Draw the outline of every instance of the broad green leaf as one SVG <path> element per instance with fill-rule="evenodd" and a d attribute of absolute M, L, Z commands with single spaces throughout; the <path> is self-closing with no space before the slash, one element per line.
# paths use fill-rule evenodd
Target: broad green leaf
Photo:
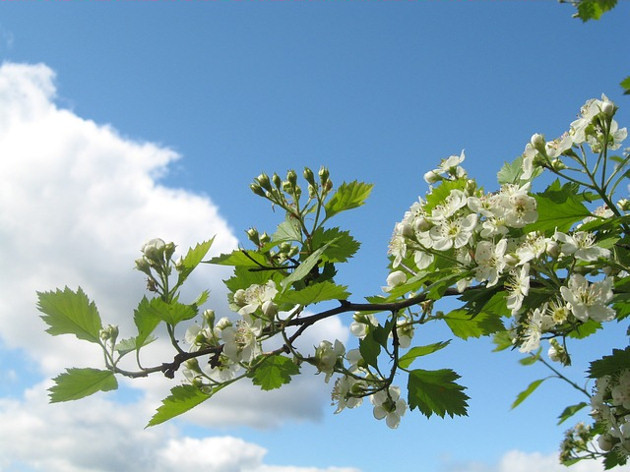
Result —
<path fill-rule="evenodd" d="M 332 196 L 325 205 L 326 219 L 330 218 L 336 214 L 346 210 L 356 208 L 364 204 L 372 189 L 373 185 L 364 183 L 362 182 L 355 181 L 348 183 L 343 183 Z"/>
<path fill-rule="evenodd" d="M 333 240 L 315 251 L 302 262 L 289 276 L 282 280 L 281 285 L 284 291 L 286 291 L 290 285 L 306 277 L 311 271 L 320 261 L 320 257 L 330 244 L 331 244 L 336 240 Z"/>
<path fill-rule="evenodd" d="M 301 373 L 299 367 L 288 357 L 280 355 L 265 357 L 262 361 L 256 368 L 251 376 L 253 384 L 260 386 L 262 390 L 270 390 L 278 388 L 285 384 L 291 383 L 291 376 Z"/>
<path fill-rule="evenodd" d="M 533 382 L 523 391 L 518 394 L 517 397 L 511 406 L 512 409 L 516 408 L 519 405 L 544 382 L 548 378 L 542 378 L 544 379 L 539 379 Z"/>
<path fill-rule="evenodd" d="M 96 305 L 90 301 L 80 287 L 75 292 L 66 287 L 63 291 L 59 290 L 52 292 L 38 292 L 38 310 L 45 314 L 40 318 L 50 327 L 46 330 L 50 335 L 73 334 L 78 338 L 95 343 L 100 343 L 99 333 L 102 328 L 102 323 Z"/>
<path fill-rule="evenodd" d="M 135 338 L 136 346 L 142 346 L 146 344 L 148 339 L 162 319 L 156 315 L 149 301 L 146 297 L 143 297 L 138 306 L 134 311 L 134 322 L 138 330 L 138 336 Z"/>
<path fill-rule="evenodd" d="M 338 228 L 334 227 L 325 230 L 320 228 L 312 234 L 312 245 L 315 250 L 333 241 L 322 254 L 322 260 L 326 262 L 345 262 L 357 252 L 361 244 L 353 238 L 348 231 L 342 231 Z"/>
<path fill-rule="evenodd" d="M 615 7 L 617 0 L 578 0 L 576 6 L 577 12 L 574 16 L 585 22 L 589 20 L 598 20 L 606 12 Z"/>
<path fill-rule="evenodd" d="M 223 254 L 219 256 L 212 258 L 208 263 L 212 264 L 234 266 L 241 266 L 255 268 L 265 267 L 268 262 L 264 256 L 254 251 L 250 251 L 243 249 L 238 249 L 228 254 Z"/>
<path fill-rule="evenodd" d="M 603 463 L 605 470 L 608 470 L 620 466 L 625 465 L 627 462 L 628 456 L 614 448 L 605 454 Z"/>
<path fill-rule="evenodd" d="M 182 321 L 188 320 L 193 318 L 197 315 L 198 311 L 195 306 L 183 304 L 176 301 L 173 301 L 169 303 L 164 302 L 161 298 L 153 298 L 149 303 L 148 309 L 152 315 L 169 324 L 175 325 Z"/>
<path fill-rule="evenodd" d="M 362 357 L 368 364 L 376 369 L 378 368 L 378 357 L 381 351 L 381 346 L 374 336 L 374 332 L 369 332 L 364 338 L 359 341 L 359 350 Z"/>
<path fill-rule="evenodd" d="M 503 330 L 495 334 L 493 338 L 493 342 L 496 346 L 493 352 L 499 352 L 514 346 L 513 341 L 512 343 L 512 338 L 507 330 Z"/>
<path fill-rule="evenodd" d="M 66 370 L 66 373 L 61 374 L 52 380 L 56 383 L 49 390 L 50 403 L 76 400 L 88 396 L 99 391 L 109 391 L 117 389 L 118 385 L 114 374 L 108 370 L 101 370 L 89 368 L 72 368 Z"/>
<path fill-rule="evenodd" d="M 177 285 L 181 285 L 204 258 L 205 257 L 213 242 L 214 238 L 200 243 L 199 243 L 193 248 L 190 247 L 186 255 L 178 266 L 179 268 L 180 266 Z"/>
<path fill-rule="evenodd" d="M 164 399 L 161 406 L 158 409 L 147 425 L 147 427 L 153 426 L 162 423 L 186 412 L 208 399 L 212 395 L 202 392 L 198 387 L 191 385 L 180 385 L 171 389 L 171 395 Z"/>
<path fill-rule="evenodd" d="M 461 376 L 449 369 L 444 369 L 432 371 L 418 369 L 411 372 L 409 376 L 408 387 L 408 403 L 411 409 L 418 408 L 425 416 L 429 417 L 434 413 L 443 418 L 447 413 L 451 418 L 455 415 L 462 416 L 467 416 L 467 400 L 469 397 L 463 393 L 464 387 L 454 382 Z"/>
<path fill-rule="evenodd" d="M 232 277 L 224 281 L 225 285 L 232 293 L 235 292 L 239 289 L 245 289 L 254 284 L 264 284 L 274 276 L 278 277 L 278 271 L 268 270 L 256 270 L 256 268 L 241 266 L 236 266 Z"/>
<path fill-rule="evenodd" d="M 485 312 L 472 316 L 466 310 L 460 309 L 449 312 L 444 318 L 447 324 L 455 336 L 465 340 L 471 337 L 475 338 L 503 331 L 505 329 L 501 320 L 500 316 Z"/>
<path fill-rule="evenodd" d="M 630 346 L 629 346 L 622 350 L 618 349 L 613 349 L 612 354 L 590 363 L 590 367 L 588 370 L 589 377 L 594 378 L 598 378 L 607 375 L 612 375 L 624 369 L 630 369 Z"/>
<path fill-rule="evenodd" d="M 537 202 L 537 206 L 538 218 L 536 222 L 525 227 L 525 232 L 538 231 L 549 234 L 557 230 L 563 232 L 569 231 L 573 225 L 591 214 L 587 208 L 581 203 L 580 199 L 575 193 L 573 187 L 565 185 L 559 190 L 548 190 L 542 194 L 538 194 L 534 196 Z"/>
<path fill-rule="evenodd" d="M 279 224 L 276 231 L 271 238 L 273 242 L 283 242 L 290 241 L 301 242 L 302 233 L 299 221 L 292 217 L 288 219 Z"/>
<path fill-rule="evenodd" d="M 558 425 L 562 424 L 565 421 L 574 415 L 583 408 L 588 405 L 586 402 L 582 402 L 575 405 L 572 405 L 565 408 L 558 418 L 559 418 Z"/>
<path fill-rule="evenodd" d="M 289 290 L 279 295 L 276 301 L 279 303 L 285 303 L 299 305 L 308 305 L 328 300 L 346 300 L 350 295 L 345 286 L 337 285 L 329 281 L 324 282 L 317 283 L 300 290 Z"/>
<path fill-rule="evenodd" d="M 399 367 L 404 368 L 408 368 L 416 358 L 430 354 L 442 349 L 446 347 L 450 343 L 450 339 L 449 341 L 440 342 L 428 345 L 422 346 L 413 347 L 402 356 L 399 359 L 398 363 Z"/>

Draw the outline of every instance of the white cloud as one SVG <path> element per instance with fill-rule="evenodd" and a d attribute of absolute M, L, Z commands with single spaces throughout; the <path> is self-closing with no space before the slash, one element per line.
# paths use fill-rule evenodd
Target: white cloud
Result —
<path fill-rule="evenodd" d="M 559 463 L 558 453 L 544 454 L 537 452 L 530 453 L 516 450 L 512 450 L 504 454 L 496 465 L 491 465 L 487 463 L 477 462 L 470 462 L 459 464 L 452 463 L 444 466 L 442 470 L 450 472 L 530 472 L 534 471 L 557 472 L 603 472 L 604 468 L 601 462 L 597 461 L 582 461 L 568 468 Z M 610 470 L 617 470 L 622 471 L 621 466 Z"/>
<path fill-rule="evenodd" d="M 153 236 L 176 242 L 182 250 L 197 242 L 216 235 L 212 253 L 230 252 L 237 242 L 226 220 L 208 197 L 161 185 L 159 180 L 179 156 L 169 148 L 125 138 L 110 126 L 97 124 L 55 105 L 55 73 L 45 65 L 3 64 L 0 68 L 0 264 L 3 274 L 0 295 L 0 346 L 26 355 L 46 379 L 71 366 L 100 367 L 102 360 L 100 350 L 71 336 L 50 337 L 36 309 L 36 291 L 81 286 L 98 307 L 105 323 L 120 324 L 122 337 L 133 335 L 132 312 L 145 290 L 142 274 L 132 269 L 142 243 Z M 0 448 L 0 470 L 22 462 L 35 470 L 72 471 L 156 470 L 157 451 L 184 460 L 191 445 L 232 444 L 242 440 L 231 438 L 192 439 L 183 437 L 171 426 L 145 431 L 144 426 L 174 382 L 157 376 L 135 382 L 123 380 L 122 385 L 135 388 L 134 402 L 117 395 L 99 395 L 68 404 L 49 405 L 40 384 L 25 393 L 24 398 L 0 398 Z M 286 388 L 266 395 L 250 386 L 235 386 L 187 416 L 197 424 L 275 426 L 287 421 L 318 419 L 329 402 L 329 385 L 323 384 L 321 376 L 301 376 Z M 208 454 L 198 458 L 207 470 L 226 471 L 234 470 L 311 472 L 317 469 L 284 468 L 262 464 L 263 450 L 255 444 L 229 451 L 236 462 L 214 463 Z M 220 316 L 226 309 L 225 290 L 220 281 L 227 276 L 226 269 L 204 266 L 186 296 L 194 297 L 202 289 L 211 288 L 213 306 Z M 347 338 L 347 329 L 337 320 L 329 320 L 304 337 L 306 345 L 316 345 L 320 338 Z M 155 343 L 147 362 L 163 362 L 166 343 Z M 24 370 L 12 365 L 10 375 L 16 385 L 25 385 Z"/>
<path fill-rule="evenodd" d="M 183 470 L 203 470 L 207 472 L 358 472 L 356 468 L 320 468 L 278 466 L 263 464 L 267 451 L 263 447 L 231 436 L 200 438 L 181 436 L 173 426 L 144 429 L 143 417 L 137 414 L 137 405 L 133 403 L 121 404 L 112 402 L 104 395 L 91 396 L 80 403 L 48 404 L 44 384 L 39 384 L 25 392 L 22 399 L 0 399 L 0 470 L 33 470 L 51 472 L 107 472 L 151 470 L 157 472 L 177 472 Z"/>

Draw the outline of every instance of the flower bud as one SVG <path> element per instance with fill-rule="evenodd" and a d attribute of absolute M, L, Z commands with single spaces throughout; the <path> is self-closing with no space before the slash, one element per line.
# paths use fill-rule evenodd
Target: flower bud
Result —
<path fill-rule="evenodd" d="M 135 268 L 140 271 L 150 276 L 151 276 L 150 265 L 147 261 L 147 260 L 143 258 L 140 258 L 135 260 Z"/>
<path fill-rule="evenodd" d="M 617 202 L 617 206 L 623 211 L 629 211 L 630 209 L 630 200 L 626 199 L 627 198 L 622 198 Z"/>
<path fill-rule="evenodd" d="M 265 244 L 269 243 L 271 240 L 270 236 L 265 232 L 263 232 L 261 236 L 260 234 L 260 243 L 264 245 Z"/>
<path fill-rule="evenodd" d="M 538 133 L 534 133 L 536 134 L 533 134 L 530 140 L 531 145 L 538 151 L 544 154 L 546 151 L 545 147 L 546 143 L 544 136 L 544 135 Z"/>
<path fill-rule="evenodd" d="M 270 180 L 267 174 L 263 173 L 262 173 L 255 179 L 260 186 L 264 189 L 268 191 L 272 189 L 271 185 Z"/>
<path fill-rule="evenodd" d="M 407 277 L 405 273 L 399 270 L 398 270 L 389 274 L 387 278 L 387 288 L 391 290 L 393 288 L 397 286 L 406 283 Z"/>
<path fill-rule="evenodd" d="M 211 309 L 208 309 L 203 312 L 203 318 L 206 324 L 211 327 L 214 325 L 215 317 L 215 311 Z"/>
<path fill-rule="evenodd" d="M 441 180 L 443 178 L 433 170 L 430 171 L 424 174 L 424 180 L 429 184 L 433 184 Z"/>
<path fill-rule="evenodd" d="M 290 186 L 296 186 L 297 182 L 297 175 L 295 171 L 293 170 L 289 170 L 287 173 L 287 178 L 286 176 L 287 181 L 292 185 Z"/>
<path fill-rule="evenodd" d="M 148 260 L 158 262 L 162 260 L 162 255 L 164 250 L 165 244 L 163 240 L 159 238 L 155 238 L 148 241 L 142 246 L 141 251 Z"/>
<path fill-rule="evenodd" d="M 170 242 L 165 245 L 165 249 L 164 251 L 165 255 L 165 259 L 168 261 L 171 259 L 175 251 L 176 247 L 176 245 L 172 242 Z"/>
<path fill-rule="evenodd" d="M 273 301 L 269 300 L 267 300 L 262 304 L 261 309 L 264 315 L 269 319 L 273 318 L 278 312 L 277 306 Z"/>
<path fill-rule="evenodd" d="M 314 186 L 315 184 L 313 171 L 309 168 L 305 167 L 303 172 L 303 176 L 304 178 L 309 184 Z"/>
<path fill-rule="evenodd" d="M 610 101 L 606 100 L 602 102 L 601 108 L 601 112 L 606 116 L 610 118 L 611 117 L 615 114 L 616 110 L 615 104 Z"/>
<path fill-rule="evenodd" d="M 253 244 L 258 245 L 259 245 L 259 234 L 258 230 L 254 228 L 249 228 L 246 232 L 248 238 Z"/>
<path fill-rule="evenodd" d="M 281 188 L 282 183 L 282 179 L 280 178 L 278 174 L 274 173 L 272 177 L 273 184 L 274 184 L 277 189 Z"/>
<path fill-rule="evenodd" d="M 253 193 L 259 196 L 264 197 L 266 196 L 265 192 L 260 185 L 256 184 L 257 183 L 252 183 L 251 185 L 250 183 L 250 188 Z"/>

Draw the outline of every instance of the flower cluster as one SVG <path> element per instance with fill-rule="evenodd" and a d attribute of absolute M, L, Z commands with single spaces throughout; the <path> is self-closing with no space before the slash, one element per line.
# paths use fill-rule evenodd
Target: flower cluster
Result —
<path fill-rule="evenodd" d="M 598 439 L 598 445 L 605 452 L 615 449 L 621 456 L 630 456 L 630 369 L 625 369 L 614 375 L 607 375 L 597 379 L 594 393 L 591 398 L 592 415 L 596 422 L 602 425 L 603 432 Z"/>

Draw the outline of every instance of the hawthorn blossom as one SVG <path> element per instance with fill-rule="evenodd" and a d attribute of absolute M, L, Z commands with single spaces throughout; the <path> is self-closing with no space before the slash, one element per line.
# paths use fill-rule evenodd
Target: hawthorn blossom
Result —
<path fill-rule="evenodd" d="M 477 280 L 482 281 L 486 280 L 488 287 L 495 285 L 498 279 L 506 265 L 504 256 L 507 248 L 507 240 L 502 238 L 496 245 L 489 241 L 482 241 L 477 244 L 474 259 L 477 264 L 475 271 L 475 276 Z"/>
<path fill-rule="evenodd" d="M 466 176 L 465 170 L 459 165 L 464 161 L 465 157 L 464 149 L 459 156 L 455 155 L 450 156 L 446 159 L 442 159 L 440 164 L 437 168 L 426 173 L 424 176 L 425 181 L 429 184 L 433 184 L 442 179 L 442 174 L 448 174 L 455 178 L 462 178 Z"/>
<path fill-rule="evenodd" d="M 529 268 L 529 264 L 525 263 L 518 269 L 516 269 L 511 272 L 511 276 L 507 281 L 506 286 L 508 289 L 508 295 L 506 298 L 507 308 L 511 310 L 512 315 L 514 315 L 521 309 L 523 300 L 528 294 L 530 285 Z"/>
<path fill-rule="evenodd" d="M 257 309 L 261 308 L 263 312 L 267 317 L 271 317 L 277 313 L 276 305 L 273 303 L 273 299 L 278 292 L 275 284 L 271 279 L 262 285 L 256 284 L 251 285 L 246 289 L 240 289 L 235 292 L 233 296 L 233 301 L 240 315 L 248 315 L 254 313 Z"/>
<path fill-rule="evenodd" d="M 413 338 L 415 330 L 413 326 L 408 320 L 402 319 L 397 322 L 396 335 L 397 333 L 399 347 L 404 349 L 409 347 Z"/>
<path fill-rule="evenodd" d="M 390 291 L 397 286 L 405 283 L 407 279 L 407 276 L 405 272 L 398 270 L 389 274 L 386 280 L 387 286 L 382 288 L 386 293 Z"/>
<path fill-rule="evenodd" d="M 333 388 L 331 396 L 334 405 L 336 401 L 337 408 L 334 413 L 336 414 L 347 408 L 354 408 L 362 404 L 363 399 L 360 395 L 365 391 L 366 384 L 365 381 L 349 376 L 345 375 L 337 379 Z"/>
<path fill-rule="evenodd" d="M 606 306 L 613 297 L 612 288 L 612 278 L 608 277 L 601 281 L 592 283 L 588 282 L 584 276 L 580 274 L 573 274 L 569 280 L 568 285 L 560 288 L 562 298 L 566 301 L 575 317 L 585 323 L 589 318 L 600 322 L 612 320 L 615 316 L 615 311 L 610 307 Z"/>
<path fill-rule="evenodd" d="M 530 223 L 534 223 L 537 219 L 538 215 L 536 209 L 536 200 L 528 194 L 530 187 L 530 181 L 524 185 L 520 186 L 511 184 L 507 184 L 502 186 L 498 196 L 498 202 L 499 206 L 504 212 L 505 221 L 507 226 L 514 228 L 520 228 Z"/>
<path fill-rule="evenodd" d="M 390 240 L 388 251 L 388 253 L 394 257 L 392 264 L 392 268 L 396 268 L 401 264 L 402 260 L 406 257 L 406 253 L 407 249 L 405 238 L 403 232 L 403 223 L 398 223 L 395 227 L 394 232 Z"/>
<path fill-rule="evenodd" d="M 542 333 L 550 327 L 553 326 L 553 322 L 548 315 L 545 314 L 547 308 L 547 304 L 543 304 L 532 311 L 529 318 L 525 324 L 526 328 L 519 351 L 525 353 L 538 349 Z"/>
<path fill-rule="evenodd" d="M 431 238 L 433 242 L 433 248 L 440 251 L 445 251 L 453 248 L 460 248 L 467 244 L 472 236 L 474 230 L 477 223 L 477 214 L 470 214 L 465 217 L 456 217 L 439 221 L 429 232 Z"/>
<path fill-rule="evenodd" d="M 386 419 L 386 423 L 388 427 L 395 429 L 399 426 L 401 417 L 405 414 L 407 407 L 406 402 L 400 398 L 400 387 L 394 386 L 389 388 L 386 390 L 381 390 L 370 396 L 370 402 L 374 405 L 373 414 L 377 420 Z"/>
<path fill-rule="evenodd" d="M 549 158 L 554 159 L 558 157 L 571 148 L 573 144 L 573 141 L 568 133 L 565 132 L 564 134 L 557 138 L 552 141 L 547 142 L 545 145 L 545 150 Z"/>
<path fill-rule="evenodd" d="M 221 330 L 221 338 L 224 344 L 223 352 L 232 362 L 250 362 L 262 352 L 258 338 L 262 332 L 262 323 L 260 319 L 253 319 L 248 315 L 244 315 L 242 319 L 238 320 L 235 325 L 233 324 L 226 325 Z"/>
<path fill-rule="evenodd" d="M 610 251 L 596 245 L 594 233 L 578 231 L 571 235 L 556 231 L 553 237 L 561 243 L 560 251 L 564 255 L 574 255 L 575 258 L 586 261 L 594 261 L 600 258 L 606 258 L 610 256 Z"/>
<path fill-rule="evenodd" d="M 325 380 L 326 384 L 334 373 L 334 369 L 338 361 L 342 359 L 345 352 L 345 346 L 339 340 L 335 340 L 334 346 L 330 341 L 323 340 L 316 349 L 315 354 L 315 365 L 319 371 L 325 373 Z"/>
<path fill-rule="evenodd" d="M 365 315 L 360 313 L 356 313 L 353 318 L 354 320 L 350 326 L 350 330 L 353 335 L 361 339 L 365 337 L 369 331 L 371 326 L 378 326 L 378 322 L 374 314 L 369 314 Z"/>

